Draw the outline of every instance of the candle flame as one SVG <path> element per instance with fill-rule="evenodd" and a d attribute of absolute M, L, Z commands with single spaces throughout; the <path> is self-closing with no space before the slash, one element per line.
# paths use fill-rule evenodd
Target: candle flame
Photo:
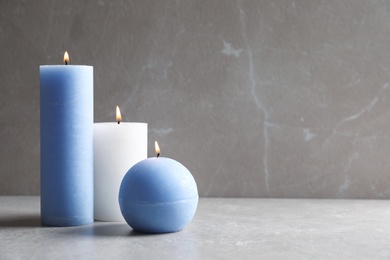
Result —
<path fill-rule="evenodd" d="M 155 152 L 156 150 L 157 157 L 159 157 L 161 150 L 160 152 L 160 148 L 157 141 L 155 141 Z"/>
<path fill-rule="evenodd" d="M 116 120 L 118 123 L 119 124 L 120 123 L 122 119 L 121 114 L 119 107 L 120 106 L 116 106 Z"/>
<path fill-rule="evenodd" d="M 64 63 L 67 65 L 70 59 L 69 60 L 69 55 L 67 51 L 65 51 L 64 56 Z"/>

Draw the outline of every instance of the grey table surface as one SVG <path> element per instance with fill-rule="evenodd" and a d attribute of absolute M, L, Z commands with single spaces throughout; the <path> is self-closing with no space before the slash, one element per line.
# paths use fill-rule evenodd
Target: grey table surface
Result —
<path fill-rule="evenodd" d="M 53 228 L 40 226 L 39 205 L 39 197 L 0 196 L 0 259 L 210 259 L 390 259 L 390 202 L 385 200 L 324 200 L 302 199 L 246 199 L 224 198 L 201 198 L 193 221 L 182 232 L 154 235 L 134 232 L 125 222 L 96 222 L 86 226 Z"/>

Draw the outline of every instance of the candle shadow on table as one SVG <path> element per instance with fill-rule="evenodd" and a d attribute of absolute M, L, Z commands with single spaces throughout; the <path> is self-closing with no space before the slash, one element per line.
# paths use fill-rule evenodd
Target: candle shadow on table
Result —
<path fill-rule="evenodd" d="M 41 222 L 40 215 L 25 215 L 21 216 L 6 216 L 0 217 L 0 227 L 39 227 L 41 226 Z"/>
<path fill-rule="evenodd" d="M 129 231 L 128 236 L 136 237 L 149 236 L 160 236 L 169 234 L 171 233 L 147 233 L 139 232 L 134 230 L 130 230 L 130 233 Z"/>
<path fill-rule="evenodd" d="M 156 235 L 156 234 L 141 233 L 136 231 L 132 230 L 127 223 L 115 222 L 96 222 L 92 225 L 81 226 L 71 229 L 67 230 L 63 230 L 64 233 L 68 232 L 72 235 L 89 236 L 114 237 L 113 236 L 117 237 L 120 236 L 136 237 Z"/>

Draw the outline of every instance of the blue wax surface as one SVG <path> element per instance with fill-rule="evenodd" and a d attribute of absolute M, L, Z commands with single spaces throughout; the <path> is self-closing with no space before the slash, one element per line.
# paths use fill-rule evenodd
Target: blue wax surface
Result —
<path fill-rule="evenodd" d="M 199 196 L 195 180 L 187 168 L 180 163 L 172 159 L 161 157 L 157 158 L 148 158 L 134 165 L 126 174 L 122 181 L 119 193 L 119 202 L 122 214 L 128 224 L 136 231 L 151 233 L 163 233 L 180 231 L 191 221 L 196 211 Z"/>
<path fill-rule="evenodd" d="M 81 225 L 93 222 L 93 66 L 57 65 L 53 66 L 40 66 L 40 125 L 41 147 L 41 221 L 44 226 L 70 226 Z"/>

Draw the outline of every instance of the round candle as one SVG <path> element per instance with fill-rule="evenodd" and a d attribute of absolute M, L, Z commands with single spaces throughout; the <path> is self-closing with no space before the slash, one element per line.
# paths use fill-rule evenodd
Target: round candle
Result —
<path fill-rule="evenodd" d="M 163 233 L 180 231 L 191 221 L 196 211 L 198 200 L 198 193 L 196 183 L 193 177 L 186 167 L 172 159 L 159 157 L 157 158 L 149 158 L 135 164 L 126 174 L 121 184 L 119 194 L 119 202 L 122 213 L 126 221 L 134 230 L 149 233 Z"/>
<path fill-rule="evenodd" d="M 40 66 L 40 123 L 41 153 L 41 221 L 44 226 L 70 226 L 81 225 L 93 222 L 93 66 L 54 65 L 52 66 Z"/>
<path fill-rule="evenodd" d="M 95 123 L 94 126 L 94 219 L 102 221 L 124 221 L 123 217 L 119 208 L 118 199 L 119 188 L 122 180 L 128 169 L 138 162 L 147 157 L 147 123 L 112 123 Z"/>

